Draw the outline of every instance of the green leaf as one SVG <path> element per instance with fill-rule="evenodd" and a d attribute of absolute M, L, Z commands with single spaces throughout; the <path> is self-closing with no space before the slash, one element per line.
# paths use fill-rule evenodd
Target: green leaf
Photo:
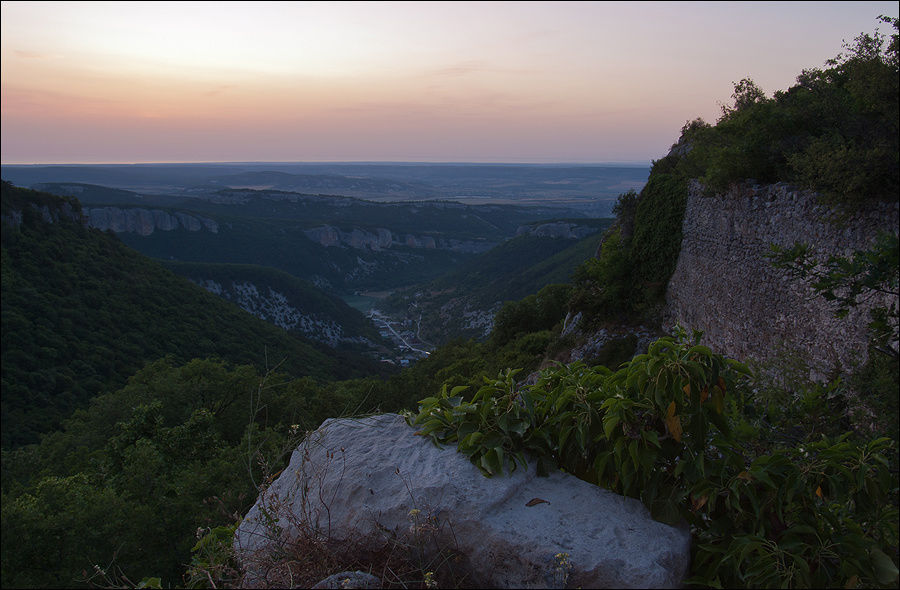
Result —
<path fill-rule="evenodd" d="M 778 486 L 771 479 L 764 469 L 752 469 L 750 473 L 756 479 L 761 481 L 773 489 L 777 489 Z"/>
<path fill-rule="evenodd" d="M 814 528 L 808 525 L 795 525 L 786 530 L 784 533 L 785 536 L 792 535 L 810 535 L 814 536 L 818 533 Z"/>
<path fill-rule="evenodd" d="M 695 345 L 688 350 L 688 355 L 691 356 L 696 354 L 702 356 L 709 358 L 713 355 L 712 351 L 707 347 L 703 345 Z"/>
<path fill-rule="evenodd" d="M 484 435 L 480 431 L 475 431 L 468 435 L 464 438 L 460 440 L 459 445 L 461 447 L 473 447 L 477 445 L 483 439 Z"/>
<path fill-rule="evenodd" d="M 483 468 L 492 475 L 495 475 L 502 472 L 502 449 L 495 447 L 488 450 L 481 458 L 480 463 Z"/>
<path fill-rule="evenodd" d="M 486 434 L 483 439 L 482 444 L 484 447 L 489 448 L 497 447 L 501 445 L 504 439 L 503 435 L 496 431 L 494 432 L 490 432 Z"/>
<path fill-rule="evenodd" d="M 661 444 L 659 443 L 658 432 L 651 430 L 642 431 L 642 436 L 645 440 L 649 442 L 658 448 L 661 448 Z"/>
<path fill-rule="evenodd" d="M 640 462 L 638 454 L 637 441 L 633 441 L 628 445 L 628 450 L 636 470 L 640 469 Z"/>
<path fill-rule="evenodd" d="M 575 438 L 578 445 L 579 450 L 583 453 L 585 452 L 586 448 L 585 432 L 583 428 L 585 424 L 581 424 L 582 428 L 577 428 L 575 431 Z"/>
<path fill-rule="evenodd" d="M 871 548 L 870 555 L 875 568 L 876 576 L 880 584 L 886 585 L 897 582 L 898 577 L 898 568 L 890 558 L 878 548 Z"/>
<path fill-rule="evenodd" d="M 505 458 L 503 448 L 498 446 L 492 449 L 494 454 L 496 458 L 496 462 L 497 472 L 500 473 L 503 471 L 504 460 Z"/>
<path fill-rule="evenodd" d="M 603 425 L 604 433 L 607 439 L 612 439 L 612 434 L 618 424 L 619 424 L 620 420 L 618 416 L 613 414 L 607 414 L 603 420 Z"/>
<path fill-rule="evenodd" d="M 527 431 L 529 426 L 529 421 L 522 419 L 516 419 L 510 423 L 509 428 L 510 431 L 520 435 L 524 435 Z"/>
<path fill-rule="evenodd" d="M 605 483 L 604 475 L 607 465 L 612 455 L 608 452 L 604 452 L 595 459 L 594 466 L 595 476 L 598 483 Z"/>
<path fill-rule="evenodd" d="M 645 473 L 652 472 L 658 453 L 658 449 L 651 447 L 646 447 L 640 453 L 641 463 Z"/>
<path fill-rule="evenodd" d="M 458 425 L 457 432 L 457 436 L 459 440 L 463 440 L 471 434 L 477 431 L 477 425 L 471 422 L 464 422 Z"/>

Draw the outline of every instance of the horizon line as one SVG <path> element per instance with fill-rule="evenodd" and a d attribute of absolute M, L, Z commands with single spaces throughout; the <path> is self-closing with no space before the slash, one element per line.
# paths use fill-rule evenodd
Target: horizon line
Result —
<path fill-rule="evenodd" d="M 505 161 L 485 161 L 481 162 L 444 160 L 436 161 L 401 160 L 258 160 L 254 161 L 154 161 L 130 162 L 1 162 L 0 166 L 131 166 L 154 165 L 250 165 L 320 164 L 393 165 L 407 164 L 422 165 L 474 165 L 551 166 L 572 165 L 570 166 L 608 166 L 612 165 L 627 166 L 648 166 L 652 165 L 652 160 L 604 161 L 591 162 L 575 161 L 535 162 Z"/>

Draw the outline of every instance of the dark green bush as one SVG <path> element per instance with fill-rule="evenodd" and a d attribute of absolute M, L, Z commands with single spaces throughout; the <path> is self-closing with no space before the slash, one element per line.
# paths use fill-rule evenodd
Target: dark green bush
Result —
<path fill-rule="evenodd" d="M 491 338 L 494 344 L 501 346 L 509 342 L 517 336 L 523 334 L 551 329 L 565 317 L 571 290 L 569 285 L 558 284 L 545 286 L 536 294 L 528 296 L 518 301 L 507 301 L 495 317 L 493 330 Z"/>
<path fill-rule="evenodd" d="M 621 227 L 616 226 L 605 235 L 598 257 L 589 259 L 576 269 L 573 278 L 574 291 L 570 305 L 573 309 L 581 311 L 589 318 L 609 318 L 626 314 L 631 311 L 632 274 L 628 246 L 622 237 Z"/>
<path fill-rule="evenodd" d="M 897 483 L 888 466 L 897 449 L 888 438 L 854 442 L 848 436 L 807 438 L 784 445 L 772 440 L 744 415 L 746 369 L 683 335 L 659 340 L 615 373 L 604 367 L 590 369 L 579 363 L 543 371 L 534 387 L 518 387 L 514 371 L 508 370 L 464 399 L 465 387 L 443 388 L 439 395 L 421 400 L 419 414 L 410 420 L 438 444 L 454 444 L 488 477 L 524 465 L 530 456 L 541 475 L 556 466 L 587 481 L 642 500 L 656 518 L 673 524 L 685 520 L 691 524 L 694 539 L 690 584 L 717 587 L 844 587 L 897 585 L 897 569 L 890 555 L 896 555 L 898 534 Z"/>

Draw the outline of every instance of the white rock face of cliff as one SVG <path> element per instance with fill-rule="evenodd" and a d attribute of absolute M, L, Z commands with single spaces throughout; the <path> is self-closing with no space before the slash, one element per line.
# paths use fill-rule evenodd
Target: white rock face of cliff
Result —
<path fill-rule="evenodd" d="M 366 339 L 348 337 L 344 335 L 343 327 L 333 319 L 306 312 L 291 305 L 285 295 L 268 287 L 260 288 L 249 282 L 232 282 L 224 285 L 216 281 L 205 279 L 190 279 L 211 292 L 235 303 L 246 311 L 266 321 L 273 323 L 286 330 L 296 331 L 313 340 L 319 341 L 334 347 L 345 343 L 362 342 Z"/>
<path fill-rule="evenodd" d="M 625 498 L 561 472 L 538 478 L 533 467 L 486 479 L 468 459 L 451 447 L 440 449 L 409 427 L 401 416 L 388 414 L 358 420 L 329 419 L 293 453 L 290 464 L 259 498 L 237 530 L 233 543 L 245 569 L 244 587 L 273 587 L 285 582 L 266 578 L 268 572 L 257 567 L 297 539 L 299 527 L 311 527 L 334 539 L 351 539 L 380 547 L 391 537 L 414 542 L 418 535 L 427 534 L 426 549 L 436 545 L 457 550 L 463 557 L 453 568 L 468 575 L 467 581 L 476 587 L 523 588 L 581 587 L 588 588 L 679 588 L 690 561 L 690 532 L 685 528 L 674 528 L 654 521 L 640 501 Z"/>
<path fill-rule="evenodd" d="M 473 253 L 483 252 L 497 244 L 493 242 L 471 241 L 445 239 L 437 240 L 432 236 L 395 233 L 385 228 L 377 228 L 373 230 L 366 230 L 357 228 L 347 231 L 328 225 L 324 225 L 304 230 L 304 234 L 311 240 L 325 247 L 346 247 L 378 251 L 385 250 L 400 246 L 417 249 L 439 249 Z"/>
<path fill-rule="evenodd" d="M 171 213 L 156 209 L 106 207 L 95 207 L 82 209 L 88 226 L 104 231 L 111 230 L 116 233 L 136 233 L 143 236 L 151 235 L 156 231 L 171 231 L 180 227 L 191 232 L 205 230 L 214 233 L 218 233 L 218 223 L 214 220 L 181 212 Z"/>
<path fill-rule="evenodd" d="M 52 208 L 46 205 L 40 206 L 35 203 L 30 204 L 31 209 L 39 212 L 43 221 L 47 223 L 55 223 L 63 220 L 74 221 L 80 223 L 84 223 L 84 214 L 76 211 L 71 204 L 66 202 Z M 12 209 L 2 216 L 2 222 L 10 225 L 14 227 L 19 227 L 23 221 L 23 211 Z"/>
<path fill-rule="evenodd" d="M 516 232 L 517 236 L 529 234 L 541 237 L 572 239 L 580 239 L 598 232 L 596 228 L 569 222 L 552 222 L 548 223 L 534 224 L 520 226 Z"/>

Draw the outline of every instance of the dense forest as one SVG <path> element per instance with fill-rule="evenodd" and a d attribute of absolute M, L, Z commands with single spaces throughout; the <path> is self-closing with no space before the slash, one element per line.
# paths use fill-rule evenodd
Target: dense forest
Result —
<path fill-rule="evenodd" d="M 145 363 L 168 355 L 178 362 L 211 356 L 265 367 L 267 362 L 273 365 L 284 359 L 284 371 L 324 379 L 378 373 L 379 365 L 369 359 L 334 350 L 288 334 L 245 313 L 123 245 L 116 237 L 86 228 L 78 221 L 62 217 L 48 224 L 31 202 L 55 209 L 68 202 L 77 216 L 79 203 L 2 184 L 3 216 L 21 212 L 21 223 L 4 226 L 2 241 L 2 318 L 3 447 L 37 442 L 37 435 L 58 429 L 60 420 L 101 391 L 119 388 Z"/>
<path fill-rule="evenodd" d="M 898 20 L 890 37 L 862 34 L 825 68 L 803 71 L 795 86 L 769 98 L 748 79 L 736 84 L 734 100 L 715 125 L 690 121 L 668 155 L 654 163 L 647 186 L 618 198 L 616 223 L 604 235 L 599 252 L 576 268 L 571 284 L 554 284 L 501 307 L 492 334 L 483 341 L 455 339 L 399 374 L 378 375 L 359 357 L 340 357 L 268 327 L 106 236 L 60 216 L 48 222 L 40 207 L 79 210 L 76 200 L 3 186 L 3 340 L 2 575 L 3 586 L 225 586 L 235 582 L 229 532 L 304 435 L 328 417 L 405 410 L 424 433 L 461 449 L 488 474 L 501 472 L 528 454 L 547 469 L 556 467 L 645 502 L 659 520 L 690 523 L 695 540 L 689 585 L 704 587 L 896 587 L 898 554 L 897 405 L 896 308 L 885 309 L 873 326 L 873 351 L 865 365 L 824 384 L 785 373 L 786 383 L 774 383 L 705 347 L 699 335 L 682 331 L 654 342 L 644 355 L 616 345 L 601 359 L 565 365 L 554 362 L 571 342 L 560 334 L 566 312 L 582 312 L 587 326 L 654 321 L 678 254 L 688 181 L 698 179 L 713 192 L 737 183 L 786 181 L 817 190 L 837 211 L 866 206 L 870 199 L 896 201 L 898 192 Z M 817 287 L 824 297 L 841 289 L 898 291 L 896 233 L 867 251 L 819 269 L 806 268 L 802 253 L 786 253 L 778 263 L 820 275 Z M 865 403 L 875 418 L 864 423 L 846 412 L 848 403 Z M 34 413 L 58 398 L 64 409 Z M 520 380 L 538 369 L 527 387 Z"/>

